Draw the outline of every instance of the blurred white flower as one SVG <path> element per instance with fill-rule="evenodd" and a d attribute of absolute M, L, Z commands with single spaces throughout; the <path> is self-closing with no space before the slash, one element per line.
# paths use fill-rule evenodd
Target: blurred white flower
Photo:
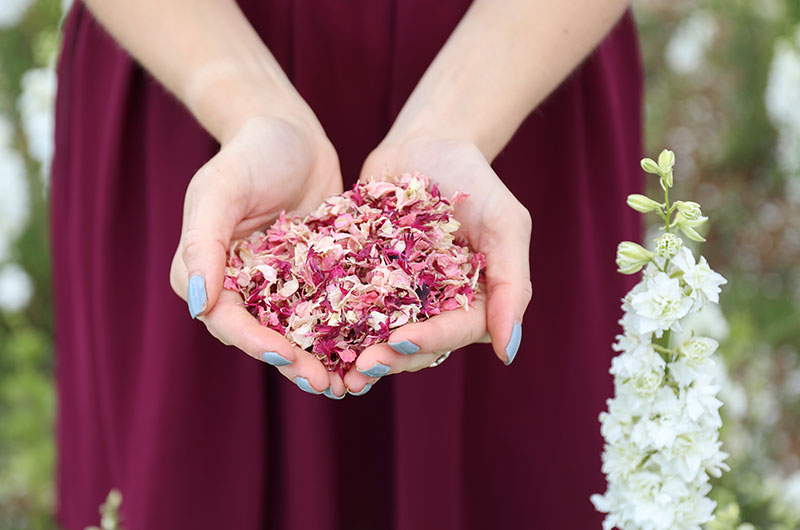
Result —
<path fill-rule="evenodd" d="M 765 97 L 765 102 L 769 117 L 778 132 L 777 153 L 777 160 L 781 169 L 791 176 L 800 177 L 800 107 L 797 103 L 800 98 L 800 28 L 798 28 L 794 40 L 788 39 L 780 39 L 776 41 L 769 73 Z"/>
<path fill-rule="evenodd" d="M 0 267 L 0 310 L 7 312 L 15 312 L 23 310 L 28 304 L 33 293 L 33 284 L 31 278 L 24 269 L 15 263 L 10 263 Z"/>
<path fill-rule="evenodd" d="M 26 168 L 24 160 L 20 153 L 6 146 L 0 145 L 0 239 L 14 239 L 24 227 L 29 215 L 29 191 L 26 176 Z"/>
<path fill-rule="evenodd" d="M 679 74 L 689 74 L 698 70 L 703 64 L 707 50 L 712 43 L 717 31 L 717 25 L 713 16 L 704 11 L 697 11 L 680 24 L 673 34 L 665 50 L 665 59 L 670 69 Z"/>
<path fill-rule="evenodd" d="M 43 176 L 48 176 L 54 148 L 54 106 L 57 82 L 56 74 L 54 70 L 50 68 L 31 69 L 24 74 L 21 81 L 22 91 L 17 103 L 21 118 L 30 156 L 41 164 Z"/>
<path fill-rule="evenodd" d="M 727 339 L 730 332 L 728 323 L 722 311 L 718 305 L 714 304 L 704 305 L 699 311 L 689 314 L 682 322 L 682 326 L 686 329 L 674 336 L 679 343 L 689 339 L 691 335 L 691 331 L 698 335 L 705 336 L 712 338 L 719 342 L 723 342 Z"/>
<path fill-rule="evenodd" d="M 0 3 L 0 28 L 9 28 L 18 24 L 22 19 L 34 0 L 2 0 Z"/>

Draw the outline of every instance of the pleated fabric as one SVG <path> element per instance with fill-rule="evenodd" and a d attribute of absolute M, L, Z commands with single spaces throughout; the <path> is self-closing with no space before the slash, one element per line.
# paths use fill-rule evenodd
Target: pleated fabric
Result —
<path fill-rule="evenodd" d="M 98 522 L 98 507 L 112 486 L 122 490 L 125 529 L 423 530 L 428 529 L 590 529 L 601 525 L 588 496 L 604 490 L 598 417 L 613 389 L 609 368 L 621 297 L 632 283 L 615 272 L 614 253 L 619 240 L 640 238 L 639 218 L 625 207 L 625 196 L 640 189 L 641 70 L 633 21 L 627 14 L 598 48 L 524 123 L 493 166 L 533 216 L 532 267 L 534 298 L 525 316 L 522 347 L 512 366 L 504 367 L 485 344 L 464 348 L 436 369 L 384 378 L 366 396 L 335 401 L 301 392 L 275 370 L 215 341 L 169 288 L 169 266 L 179 236 L 183 195 L 192 174 L 219 149 L 188 113 L 106 34 L 83 6 L 76 3 L 66 22 L 60 63 L 51 205 L 56 324 L 57 428 L 57 517 L 65 529 L 77 530 Z M 423 72 L 468 7 L 466 0 L 241 0 L 243 10 L 318 117 L 339 153 L 346 187 L 354 182 L 365 156 L 377 145 Z"/>

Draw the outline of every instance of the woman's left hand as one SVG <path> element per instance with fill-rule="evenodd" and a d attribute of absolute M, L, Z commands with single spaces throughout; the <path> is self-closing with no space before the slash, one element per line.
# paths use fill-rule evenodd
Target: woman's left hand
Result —
<path fill-rule="evenodd" d="M 457 234 L 467 240 L 472 249 L 486 256 L 485 282 L 479 283 L 479 291 L 468 310 L 461 309 L 444 312 L 425 321 L 408 324 L 394 330 L 387 342 L 368 347 L 360 355 L 355 366 L 345 376 L 345 383 L 352 393 L 358 391 L 381 376 L 426 368 L 446 353 L 476 342 L 491 342 L 496 356 L 507 365 L 513 361 L 520 345 L 522 317 L 532 295 L 530 276 L 529 253 L 532 226 L 529 212 L 514 196 L 495 173 L 482 153 L 474 144 L 461 141 L 426 138 L 414 138 L 398 144 L 382 144 L 371 153 L 362 168 L 361 179 L 419 171 L 429 176 L 439 187 L 443 195 L 450 197 L 458 190 L 470 195 L 455 207 L 455 217 L 462 224 Z"/>

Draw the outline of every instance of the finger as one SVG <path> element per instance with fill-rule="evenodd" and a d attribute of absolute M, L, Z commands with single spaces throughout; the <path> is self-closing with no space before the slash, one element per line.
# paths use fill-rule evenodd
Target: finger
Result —
<path fill-rule="evenodd" d="M 440 357 L 441 353 L 420 352 L 409 355 L 399 354 L 385 343 L 379 343 L 365 349 L 359 357 L 356 363 L 356 371 L 363 376 L 376 380 L 384 376 L 407 372 L 414 372 L 430 366 L 436 359 Z"/>
<path fill-rule="evenodd" d="M 532 297 L 529 257 L 531 230 L 530 214 L 520 204 L 520 211 L 508 214 L 507 229 L 495 235 L 486 252 L 486 268 L 485 272 L 487 295 L 487 326 L 496 356 L 507 365 L 511 364 L 516 356 L 522 339 L 522 321 L 524 313 Z"/>
<path fill-rule="evenodd" d="M 322 393 L 328 398 L 337 400 L 342 399 L 347 395 L 347 389 L 342 378 L 338 373 L 332 372 L 328 372 L 329 382 L 329 387 Z"/>
<path fill-rule="evenodd" d="M 344 382 L 347 388 L 348 393 L 354 396 L 361 396 L 370 391 L 379 378 L 372 378 L 362 374 L 354 367 L 347 372 L 344 377 Z"/>
<path fill-rule="evenodd" d="M 180 243 L 181 257 L 187 272 L 187 286 L 186 297 L 192 318 L 208 312 L 215 304 L 222 289 L 227 250 L 234 228 L 241 217 L 240 212 L 242 201 L 236 188 L 237 179 L 232 179 L 216 167 L 213 159 L 192 178 L 185 197 L 183 223 Z"/>
<path fill-rule="evenodd" d="M 396 352 L 407 356 L 411 354 L 421 353 L 439 353 L 447 351 L 452 351 L 475 342 L 488 342 L 485 307 L 485 297 L 484 293 L 478 293 L 468 309 L 459 309 L 443 312 L 424 321 L 407 324 L 394 330 L 389 337 L 388 344 Z"/>
<path fill-rule="evenodd" d="M 222 292 L 214 309 L 201 318 L 211 334 L 225 344 L 234 346 L 255 358 L 277 367 L 279 371 L 305 391 L 313 393 L 321 393 L 329 387 L 328 373 L 324 366 L 308 352 L 293 346 L 282 336 L 275 331 L 260 325 L 256 319 L 243 307 L 240 295 L 227 290 Z"/>

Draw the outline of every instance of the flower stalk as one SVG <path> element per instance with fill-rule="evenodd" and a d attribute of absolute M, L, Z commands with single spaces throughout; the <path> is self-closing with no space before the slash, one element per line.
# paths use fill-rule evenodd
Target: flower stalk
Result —
<path fill-rule="evenodd" d="M 620 274 L 642 273 L 641 281 L 623 298 L 622 332 L 612 348 L 620 354 L 613 359 L 610 372 L 614 377 L 615 396 L 608 401 L 608 411 L 600 414 L 601 430 L 606 442 L 603 455 L 603 469 L 609 486 L 603 495 L 593 495 L 591 499 L 597 510 L 607 514 L 603 529 L 622 528 L 629 530 L 666 530 L 675 528 L 697 530 L 714 519 L 715 503 L 708 498 L 710 477 L 717 477 L 728 469 L 719 439 L 720 418 L 713 355 L 718 345 L 713 339 L 692 335 L 687 339 L 680 339 L 681 321 L 688 315 L 718 301 L 721 286 L 727 281 L 710 268 L 702 256 L 697 260 L 678 234 L 698 242 L 705 241 L 696 229 L 707 221 L 699 204 L 689 201 L 670 202 L 669 192 L 673 185 L 674 152 L 664 149 L 656 161 L 645 157 L 640 164 L 644 171 L 658 176 L 664 195 L 663 202 L 638 194 L 628 196 L 627 204 L 639 213 L 656 213 L 663 221 L 663 234 L 655 240 L 653 251 L 632 242 L 623 242 L 618 245 L 617 262 Z"/>

